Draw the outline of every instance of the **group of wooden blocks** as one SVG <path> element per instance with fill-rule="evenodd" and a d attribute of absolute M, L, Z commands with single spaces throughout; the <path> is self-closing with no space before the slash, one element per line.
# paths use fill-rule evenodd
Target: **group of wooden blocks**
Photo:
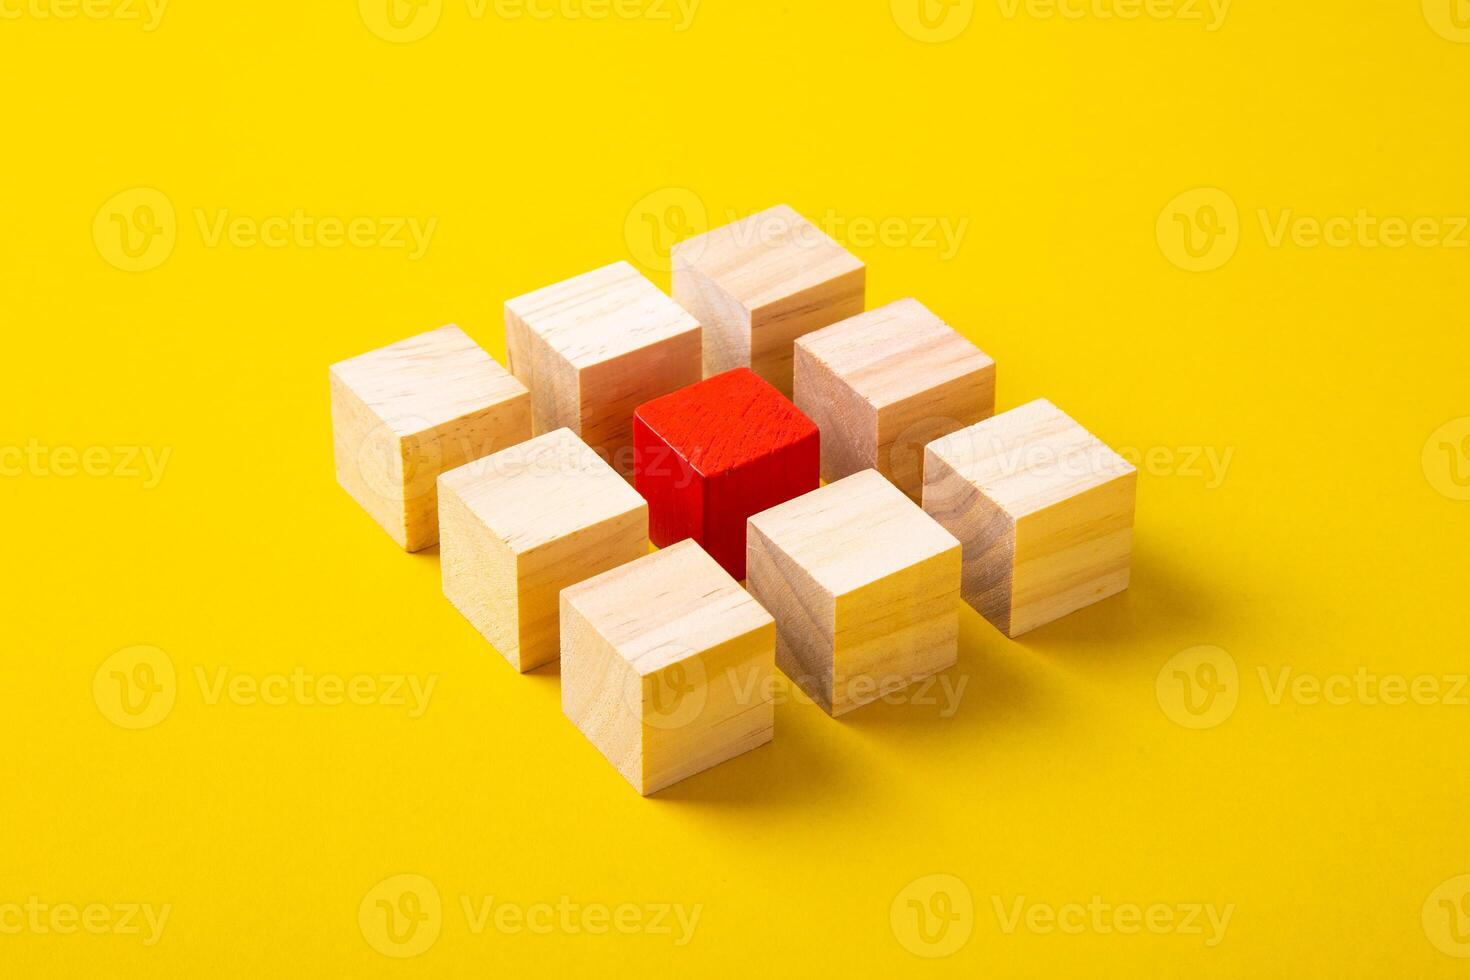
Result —
<path fill-rule="evenodd" d="M 775 667 L 835 717 L 956 663 L 960 598 L 1013 637 L 1127 587 L 1136 477 L 1133 467 L 1045 399 L 994 416 L 996 363 L 913 298 L 865 312 L 865 265 L 784 205 L 684 241 L 675 247 L 672 299 L 623 261 L 529 293 L 505 304 L 508 371 L 453 325 L 336 364 L 330 369 L 337 477 L 344 488 L 408 551 L 439 545 L 444 593 L 453 604 L 520 672 L 560 659 L 563 711 L 637 789 L 646 795 L 772 739 Z"/>

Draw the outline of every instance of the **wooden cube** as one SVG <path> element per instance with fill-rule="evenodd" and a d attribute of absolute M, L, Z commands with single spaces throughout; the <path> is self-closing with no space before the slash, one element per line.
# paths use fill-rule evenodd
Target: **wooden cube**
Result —
<path fill-rule="evenodd" d="M 697 320 L 626 262 L 619 262 L 510 300 L 505 306 L 508 359 L 512 373 L 531 389 L 534 431 L 539 434 L 567 427 L 626 476 L 632 475 L 631 432 L 633 409 L 642 403 L 701 380 L 701 328 Z"/>
<path fill-rule="evenodd" d="M 635 486 L 650 504 L 650 537 L 660 548 L 689 537 L 700 543 L 719 564 L 736 579 L 745 578 L 746 522 L 750 516 L 819 486 L 819 433 L 815 425 L 775 388 L 746 368 L 730 371 L 638 407 L 634 418 Z"/>
<path fill-rule="evenodd" d="M 442 472 L 531 438 L 531 404 L 526 388 L 456 326 L 449 325 L 334 364 L 329 370 L 336 473 L 339 484 L 408 552 L 433 546 L 439 538 L 436 481 Z"/>
<path fill-rule="evenodd" d="M 704 326 L 704 372 L 706 376 L 748 366 L 790 398 L 793 381 L 793 342 L 800 336 L 863 311 L 865 299 L 865 265 L 790 207 L 781 205 L 674 245 L 672 253 L 674 298 Z"/>
<path fill-rule="evenodd" d="M 917 502 L 921 496 L 924 446 L 935 439 L 991 416 L 994 412 L 996 363 L 916 300 L 906 298 L 798 338 L 795 347 L 794 401 L 821 430 L 822 477 L 829 483 L 869 468 L 876 469 Z"/>
<path fill-rule="evenodd" d="M 1046 399 L 1032 402 L 939 439 L 926 448 L 923 508 L 961 540 L 964 550 L 963 596 L 968 602 L 1008 636 L 1015 637 L 1128 587 L 1136 484 L 1136 469 Z"/>
<path fill-rule="evenodd" d="M 440 476 L 441 573 L 445 596 L 520 672 L 555 660 L 559 654 L 559 594 L 562 589 L 647 554 L 647 505 L 626 481 L 569 430 L 561 428 Z"/>
<path fill-rule="evenodd" d="M 773 731 L 772 677 L 774 670 L 775 628 L 771 616 L 694 542 L 685 541 L 567 589 L 561 594 L 563 711 L 639 792 L 647 795 L 772 740 Z"/>
<path fill-rule="evenodd" d="M 958 541 L 876 471 L 865 470 L 752 517 L 749 523 L 749 592 L 777 618 L 777 665 L 830 714 L 837 716 L 955 664 L 957 655 L 961 549 Z"/>

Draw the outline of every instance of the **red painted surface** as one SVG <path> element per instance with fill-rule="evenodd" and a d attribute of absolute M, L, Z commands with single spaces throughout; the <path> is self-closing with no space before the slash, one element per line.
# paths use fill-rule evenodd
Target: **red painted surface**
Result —
<path fill-rule="evenodd" d="M 633 419 L 635 486 L 649 503 L 650 539 L 661 548 L 691 536 L 736 579 L 746 578 L 746 521 L 750 516 L 819 487 L 819 435 L 817 427 L 772 385 L 744 367 L 715 376 L 642 405 L 635 411 Z"/>

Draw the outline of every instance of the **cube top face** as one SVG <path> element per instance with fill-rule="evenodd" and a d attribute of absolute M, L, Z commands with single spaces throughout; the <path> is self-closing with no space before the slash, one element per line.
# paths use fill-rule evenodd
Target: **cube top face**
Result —
<path fill-rule="evenodd" d="M 829 594 L 840 597 L 931 558 L 960 548 L 960 542 L 896 487 L 874 470 L 862 471 L 751 517 L 749 526 L 805 572 Z"/>
<path fill-rule="evenodd" d="M 601 364 L 656 343 L 699 332 L 699 322 L 627 262 L 619 262 L 543 288 L 508 301 L 505 307 L 573 367 L 579 369 Z"/>
<path fill-rule="evenodd" d="M 927 454 L 955 471 L 1014 520 L 1042 511 L 1087 491 L 1136 472 L 1133 466 L 1046 399 L 1039 399 L 929 443 Z"/>
<path fill-rule="evenodd" d="M 694 541 L 685 540 L 564 590 L 563 601 L 581 614 L 639 676 L 648 676 L 700 652 L 752 632 L 775 626 L 772 617 Z M 655 597 L 656 602 L 630 603 L 629 596 Z"/>
<path fill-rule="evenodd" d="M 881 409 L 953 381 L 994 367 L 994 361 L 915 299 L 904 299 L 858 315 L 798 338 L 795 345 L 822 363 L 874 409 Z"/>
<path fill-rule="evenodd" d="M 789 206 L 780 205 L 674 245 L 673 262 L 699 271 L 750 313 L 799 293 L 865 268 L 862 262 Z"/>
<path fill-rule="evenodd" d="M 332 365 L 331 373 L 357 396 L 397 437 L 407 438 L 525 394 L 527 389 L 457 326 L 448 325 Z"/>
<path fill-rule="evenodd" d="M 646 507 L 644 500 L 604 461 L 568 429 L 559 429 L 474 461 L 440 476 L 440 488 L 452 490 L 472 513 L 518 556 L 560 540 L 588 527 Z"/>
<path fill-rule="evenodd" d="M 731 471 L 818 436 L 817 427 L 773 386 L 747 368 L 737 368 L 639 406 L 635 417 L 652 430 L 687 463 L 705 477 Z"/>

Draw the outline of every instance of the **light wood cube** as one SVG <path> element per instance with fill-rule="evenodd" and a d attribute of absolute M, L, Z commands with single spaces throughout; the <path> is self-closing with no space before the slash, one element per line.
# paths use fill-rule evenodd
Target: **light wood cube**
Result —
<path fill-rule="evenodd" d="M 559 654 L 559 593 L 563 589 L 648 553 L 648 506 L 626 481 L 569 430 L 561 428 L 440 476 L 441 573 L 444 593 L 458 610 L 521 672 L 555 660 Z"/>
<path fill-rule="evenodd" d="M 637 790 L 646 795 L 770 741 L 773 733 L 773 688 L 775 629 L 771 616 L 696 543 L 689 539 L 569 588 L 561 594 L 563 711 Z"/>
<path fill-rule="evenodd" d="M 527 389 L 456 326 L 449 325 L 332 365 L 329 371 L 336 475 L 341 486 L 407 551 L 418 551 L 434 545 L 439 539 L 436 482 L 442 472 L 531 438 L 531 404 Z"/>
<path fill-rule="evenodd" d="M 926 448 L 923 508 L 962 541 L 964 550 L 963 596 L 970 604 L 1006 634 L 1015 637 L 1128 587 L 1136 486 L 1136 469 L 1046 399 L 1032 402 L 941 438 Z"/>
<path fill-rule="evenodd" d="M 704 372 L 707 377 L 738 367 L 749 367 L 790 398 L 793 384 L 793 342 L 800 336 L 863 311 L 865 299 L 865 265 L 792 208 L 782 205 L 676 244 L 672 253 L 674 298 L 697 318 L 704 328 Z"/>
<path fill-rule="evenodd" d="M 935 439 L 993 415 L 996 379 L 995 362 L 915 299 L 903 299 L 798 338 L 795 345 L 794 401 L 821 429 L 822 479 L 832 482 L 869 468 L 876 469 L 917 502 L 921 496 L 924 446 Z"/>
<path fill-rule="evenodd" d="M 535 433 L 540 434 L 562 427 L 569 428 L 627 478 L 632 474 L 632 415 L 638 405 L 701 380 L 701 329 L 698 321 L 626 262 L 619 262 L 507 301 L 505 309 L 508 358 L 512 373 L 531 389 Z"/>
<path fill-rule="evenodd" d="M 751 517 L 748 538 L 748 589 L 777 618 L 777 665 L 830 714 L 838 716 L 955 664 L 957 655 L 961 548 L 958 541 L 876 471 L 866 470 Z"/>

